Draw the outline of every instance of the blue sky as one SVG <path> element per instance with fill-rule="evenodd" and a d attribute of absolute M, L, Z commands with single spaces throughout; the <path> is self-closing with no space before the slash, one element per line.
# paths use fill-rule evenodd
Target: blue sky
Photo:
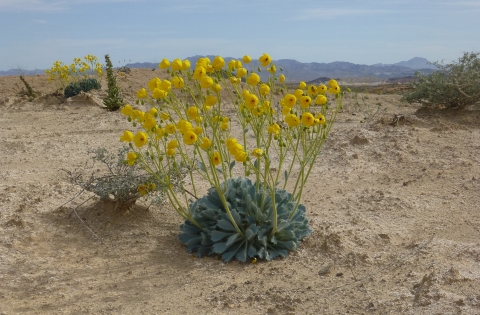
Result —
<path fill-rule="evenodd" d="M 0 71 L 19 67 L 26 70 L 49 68 L 56 59 L 70 64 L 74 57 L 82 57 L 88 54 L 97 55 L 103 64 L 105 54 L 109 54 L 115 67 L 131 62 L 158 62 L 163 58 L 184 58 L 196 55 L 220 55 L 226 57 L 241 57 L 246 54 L 256 58 L 264 52 L 269 53 L 273 59 L 295 59 L 302 62 L 322 62 L 345 61 L 361 64 L 394 63 L 417 57 L 424 57 L 431 61 L 445 60 L 450 61 L 458 59 L 463 52 L 480 51 L 480 1 L 430 0 L 400 1 L 378 0 L 339 0 L 335 1 L 305 0 L 286 1 L 278 0 L 178 0 L 174 1 L 152 0 L 0 0 Z"/>

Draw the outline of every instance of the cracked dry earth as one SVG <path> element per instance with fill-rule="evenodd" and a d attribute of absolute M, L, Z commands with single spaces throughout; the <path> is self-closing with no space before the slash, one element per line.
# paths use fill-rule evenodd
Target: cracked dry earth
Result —
<path fill-rule="evenodd" d="M 352 96 L 346 97 L 345 106 L 315 166 L 303 199 L 314 232 L 288 258 L 254 264 L 236 262 L 224 263 L 214 257 L 192 258 L 177 238 L 182 221 L 169 206 L 147 208 L 148 204 L 140 202 L 128 209 L 118 210 L 113 205 L 91 200 L 80 206 L 90 195 L 83 195 L 63 206 L 81 190 L 68 181 L 64 171 L 83 167 L 89 158 L 86 150 L 102 146 L 114 152 L 121 144 L 117 139 L 129 124 L 118 112 L 110 113 L 100 107 L 105 90 L 77 96 L 67 101 L 52 94 L 44 76 L 35 76 L 26 78 L 40 96 L 31 102 L 21 94 L 21 83 L 17 77 L 0 77 L 0 314 L 480 314 L 480 109 L 471 107 L 463 111 L 427 110 L 401 102 L 399 95 L 368 95 L 370 103 L 382 103 L 386 110 L 368 125 L 361 124 L 354 110 Z M 127 101 L 133 102 L 136 89 L 144 86 L 153 75 L 167 77 L 161 71 L 134 69 L 121 83 Z M 103 244 L 88 230 L 87 226 L 103 240 Z M 83 223 L 72 211 L 75 206 Z"/>

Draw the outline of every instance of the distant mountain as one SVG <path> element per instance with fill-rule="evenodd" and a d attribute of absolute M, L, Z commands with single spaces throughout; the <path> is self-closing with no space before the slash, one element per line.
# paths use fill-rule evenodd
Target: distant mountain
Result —
<path fill-rule="evenodd" d="M 25 70 L 13 69 L 9 69 L 11 70 L 4 71 L 0 71 L 0 76 L 10 76 L 29 75 L 33 75 L 44 74 L 45 72 L 44 73 L 45 70 L 38 69 L 32 70 Z"/>
<path fill-rule="evenodd" d="M 307 82 L 313 80 L 318 81 L 325 78 L 339 78 L 343 79 L 350 78 L 363 78 L 367 77 L 383 79 L 401 78 L 414 76 L 415 72 L 418 71 L 427 74 L 432 73 L 436 68 L 428 63 L 425 58 L 415 57 L 408 61 L 404 61 L 394 64 L 384 64 L 364 65 L 345 62 L 317 63 L 318 62 L 304 63 L 291 59 L 281 59 L 274 62 L 277 67 L 277 70 L 280 74 L 280 68 L 282 68 L 287 80 L 293 82 L 302 80 Z M 143 68 L 158 69 L 158 63 L 143 62 L 139 63 L 128 63 L 124 66 L 131 68 Z M 16 69 L 12 69 L 7 71 L 0 71 L 0 76 L 9 75 L 21 75 L 20 71 Z M 43 74 L 45 70 L 36 70 L 30 71 L 22 71 L 26 75 Z M 200 57 L 198 55 L 188 58 L 193 66 Z M 260 73 L 261 78 L 265 80 L 269 73 L 265 70 Z M 223 59 L 227 62 L 235 58 L 228 57 Z M 206 56 L 213 60 L 215 56 Z"/>

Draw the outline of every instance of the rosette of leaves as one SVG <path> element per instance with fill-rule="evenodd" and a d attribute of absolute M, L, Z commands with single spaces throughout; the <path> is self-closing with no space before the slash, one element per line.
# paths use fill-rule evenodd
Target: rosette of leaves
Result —
<path fill-rule="evenodd" d="M 95 89 L 99 89 L 102 87 L 101 86 L 97 79 L 93 78 L 86 78 L 88 79 L 83 79 L 76 82 L 73 82 L 67 85 L 64 91 L 64 96 L 67 98 L 72 97 L 78 95 L 81 91 L 86 92 Z"/>
<path fill-rule="evenodd" d="M 312 233 L 308 223 L 308 219 L 305 215 L 305 205 L 299 204 L 292 217 L 290 217 L 296 206 L 291 194 L 282 189 L 275 189 L 275 203 L 277 211 L 278 229 L 272 236 L 273 222 L 273 204 L 270 190 L 263 185 L 258 187 L 248 178 L 230 179 L 221 184 L 228 206 L 235 221 L 242 233 L 238 233 L 232 224 L 226 212 L 217 190 L 212 187 L 205 196 L 191 203 L 190 211 L 194 220 L 201 225 L 201 229 L 187 220 L 181 227 L 180 241 L 187 245 L 188 253 L 196 253 L 197 258 L 206 255 L 221 255 L 222 259 L 227 262 L 235 258 L 242 262 L 255 258 L 270 260 L 280 256 L 286 257 L 289 251 L 297 248 L 301 240 Z"/>

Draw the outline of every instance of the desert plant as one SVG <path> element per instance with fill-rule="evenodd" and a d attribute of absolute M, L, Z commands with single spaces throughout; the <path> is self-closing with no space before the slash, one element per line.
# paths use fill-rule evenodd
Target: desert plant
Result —
<path fill-rule="evenodd" d="M 162 60 L 158 67 L 167 70 L 172 80 L 150 79 L 148 89 L 142 88 L 137 93 L 138 103 L 151 105 L 148 113 L 125 104 L 121 111 L 138 131 L 125 130 L 121 140 L 129 143 L 131 150 L 126 157 L 130 165 L 139 165 L 155 178 L 162 187 L 166 187 L 166 195 L 176 212 L 186 220 L 180 240 L 187 244 L 189 251 L 196 251 L 198 256 L 220 253 L 226 262 L 234 257 L 244 262 L 250 256 L 269 260 L 279 255 L 286 256 L 289 250 L 297 248 L 301 240 L 311 232 L 304 214 L 305 208 L 300 202 L 305 184 L 341 106 L 341 90 L 336 80 L 330 80 L 327 85 L 314 86 L 302 82 L 290 93 L 284 83 L 285 75 L 278 75 L 269 55 L 263 54 L 256 65 L 251 64 L 248 71 L 243 65 L 252 63 L 248 55 L 241 60 L 232 60 L 226 65 L 224 59 L 218 55 L 212 62 L 207 58 L 200 58 L 192 71 L 188 60 Z M 187 168 L 189 180 L 179 185 L 180 190 L 174 191 L 170 176 L 160 174 L 177 174 L 181 167 Z M 198 177 L 207 182 L 211 188 L 206 197 L 198 197 Z M 269 79 L 263 83 L 257 73 L 263 68 L 270 73 Z M 232 123 L 241 126 L 242 132 L 235 137 L 232 133 Z M 336 108 L 328 109 L 328 94 L 336 99 Z M 225 110 L 224 98 L 230 99 L 230 109 Z M 285 191 L 288 182 L 293 182 L 289 194 Z M 235 179 L 240 173 L 241 179 Z"/>
<path fill-rule="evenodd" d="M 99 89 L 102 87 L 101 86 L 97 79 L 93 78 L 86 78 L 88 79 L 83 79 L 78 81 L 69 83 L 66 87 L 64 91 L 64 96 L 67 98 L 72 97 L 77 95 L 81 92 L 87 92 L 94 89 Z"/>
<path fill-rule="evenodd" d="M 20 79 L 23 83 L 25 86 L 26 90 L 26 94 L 29 98 L 30 101 L 34 99 L 35 98 L 35 94 L 29 83 L 26 81 L 23 75 L 20 75 Z"/>
<path fill-rule="evenodd" d="M 120 89 L 117 84 L 116 78 L 113 72 L 112 67 L 113 67 L 108 54 L 105 56 L 106 66 L 108 85 L 108 95 L 103 100 L 104 105 L 106 106 L 108 111 L 113 111 L 117 110 L 124 105 L 123 100 L 121 96 Z"/>
<path fill-rule="evenodd" d="M 475 53 L 466 53 L 456 61 L 449 64 L 445 64 L 437 62 L 433 63 L 439 70 L 427 75 L 416 73 L 416 81 L 408 86 L 413 90 L 403 97 L 408 103 L 420 103 L 426 107 L 441 106 L 448 108 L 457 108 L 462 109 L 469 105 L 472 105 L 480 101 L 480 53 Z"/>
<path fill-rule="evenodd" d="M 357 92 L 355 95 L 355 102 L 353 106 L 353 110 L 356 115 L 360 115 L 362 118 L 360 122 L 366 125 L 368 125 L 374 121 L 378 118 L 379 114 L 383 113 L 387 110 L 385 106 L 384 108 L 380 102 L 373 104 L 367 101 L 368 97 L 363 94 L 360 97 L 360 102 L 359 99 L 359 95 Z"/>

